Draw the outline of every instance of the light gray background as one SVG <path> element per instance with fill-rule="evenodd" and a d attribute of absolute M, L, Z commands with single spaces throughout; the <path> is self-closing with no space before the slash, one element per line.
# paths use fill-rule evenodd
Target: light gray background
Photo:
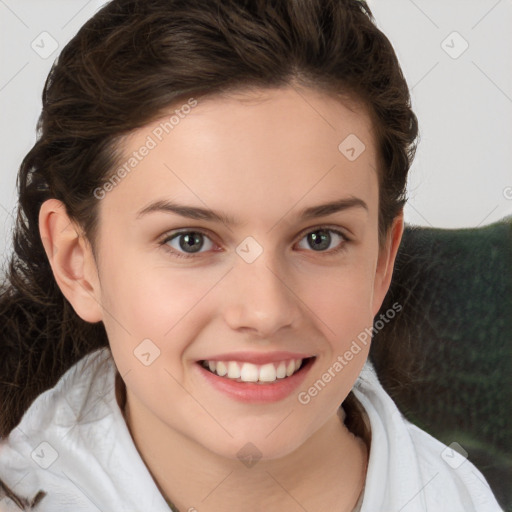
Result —
<path fill-rule="evenodd" d="M 393 43 L 412 91 L 413 105 L 420 122 L 421 139 L 409 183 L 410 201 L 406 209 L 406 223 L 453 228 L 485 225 L 512 214 L 512 20 L 512 0 L 369 0 L 378 24 Z M 98 0 L 0 0 L 0 135 L 2 161 L 0 171 L 0 261 L 10 250 L 10 237 L 16 206 L 15 180 L 17 170 L 23 157 L 35 141 L 35 127 L 41 106 L 41 91 L 51 64 L 60 50 L 82 25 L 105 1 Z M 54 39 L 59 46 L 50 57 L 43 54 L 50 51 Z"/>

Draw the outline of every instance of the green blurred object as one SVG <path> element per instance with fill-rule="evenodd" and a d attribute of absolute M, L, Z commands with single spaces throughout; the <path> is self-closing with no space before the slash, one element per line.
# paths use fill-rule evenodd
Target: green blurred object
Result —
<path fill-rule="evenodd" d="M 512 511 L 512 445 L 511 441 L 512 367 L 512 216 L 486 227 L 454 230 L 407 226 L 397 258 L 391 288 L 377 317 L 397 301 L 404 309 L 374 337 L 370 354 L 382 384 L 409 420 L 447 445 L 457 441 L 468 454 L 468 458 L 483 473 L 504 510 Z"/>

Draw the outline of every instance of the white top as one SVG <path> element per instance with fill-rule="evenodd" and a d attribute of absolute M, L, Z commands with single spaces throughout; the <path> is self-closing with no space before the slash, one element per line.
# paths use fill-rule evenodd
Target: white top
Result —
<path fill-rule="evenodd" d="M 115 380 L 116 368 L 109 349 L 103 348 L 86 356 L 64 374 L 54 387 L 38 396 L 9 437 L 0 441 L 0 480 L 25 501 L 23 510 L 48 512 L 169 512 L 169 508 L 135 447 L 115 397 Z M 367 412 L 372 432 L 372 442 L 361 512 L 502 512 L 481 473 L 467 460 L 406 420 L 380 384 L 371 363 L 366 363 L 352 390 Z M 0 512 L 21 510 L 4 493 L 0 482 Z M 29 507 L 40 490 L 47 493 L 33 509 Z"/>

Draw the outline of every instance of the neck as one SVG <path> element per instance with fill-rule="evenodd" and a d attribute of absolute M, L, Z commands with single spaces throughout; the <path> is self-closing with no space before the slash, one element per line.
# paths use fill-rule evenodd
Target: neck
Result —
<path fill-rule="evenodd" d="M 277 510 L 318 512 L 327 510 L 352 511 L 357 502 L 364 484 L 367 459 L 366 445 L 346 428 L 342 417 L 335 415 L 312 436 L 296 450 L 281 458 L 269 460 L 262 459 L 254 463 L 246 465 L 239 460 L 226 458 L 214 453 L 159 421 L 147 418 L 140 422 L 131 413 L 129 400 L 127 400 L 124 415 L 135 444 L 163 496 L 181 511 L 199 511 L 203 512 L 238 509 L 250 512 Z"/>

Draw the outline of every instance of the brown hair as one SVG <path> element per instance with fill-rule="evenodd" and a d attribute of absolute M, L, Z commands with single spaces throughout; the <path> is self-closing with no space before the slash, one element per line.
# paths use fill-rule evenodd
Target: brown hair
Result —
<path fill-rule="evenodd" d="M 102 323 L 92 324 L 82 321 L 62 294 L 54 278 L 38 231 L 38 215 L 42 202 L 53 197 L 63 202 L 69 216 L 83 228 L 92 245 L 97 227 L 98 201 L 92 192 L 103 184 L 119 160 L 119 141 L 125 135 L 162 115 L 170 106 L 190 96 L 196 98 L 250 88 L 273 88 L 295 84 L 342 96 L 352 97 L 366 106 L 374 124 L 379 158 L 379 238 L 385 233 L 405 203 L 406 178 L 415 151 L 417 120 L 411 109 L 409 91 L 390 41 L 374 24 L 371 11 L 363 0 L 112 0 L 87 22 L 65 48 L 50 71 L 43 93 L 43 108 L 38 124 L 38 140 L 22 162 L 18 177 L 19 206 L 14 235 L 14 250 L 0 297 L 0 436 L 8 436 L 33 400 L 43 391 L 53 386 L 66 370 L 86 354 L 109 343 Z"/>

